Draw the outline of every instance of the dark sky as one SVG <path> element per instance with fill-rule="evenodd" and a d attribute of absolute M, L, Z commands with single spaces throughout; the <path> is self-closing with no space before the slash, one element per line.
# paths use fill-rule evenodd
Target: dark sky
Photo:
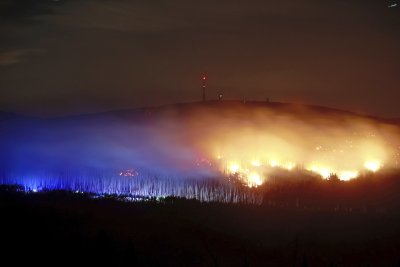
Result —
<path fill-rule="evenodd" d="M 389 8 L 396 1 L 374 0 L 287 0 L 283 1 L 259 0 L 254 1 L 210 0 L 195 1 L 181 0 L 58 0 L 0 0 L 0 109 L 20 113 L 47 116 L 74 114 L 124 108 L 201 100 L 200 78 L 203 71 L 209 75 L 209 97 L 215 98 L 220 91 L 227 99 L 244 98 L 258 100 L 288 101 L 324 105 L 388 117 L 400 117 L 400 6 Z"/>

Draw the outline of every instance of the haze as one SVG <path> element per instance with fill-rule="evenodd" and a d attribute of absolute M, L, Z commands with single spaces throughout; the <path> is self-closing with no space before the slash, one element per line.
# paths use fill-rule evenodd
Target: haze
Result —
<path fill-rule="evenodd" d="M 316 104 L 387 117 L 398 117 L 400 53 L 400 19 L 398 7 L 388 8 L 392 1 L 371 0 L 339 1 L 292 0 L 286 1 L 211 1 L 191 2 L 178 0 L 166 1 L 85 0 L 81 1 L 19 0 L 7 0 L 0 3 L 0 110 L 50 117 L 62 115 L 89 113 L 108 110 L 196 101 L 201 99 L 201 74 L 207 72 L 209 79 L 207 94 L 208 99 L 216 99 L 219 93 L 223 93 L 225 99 L 242 99 L 263 100 L 267 97 L 274 101 Z"/>

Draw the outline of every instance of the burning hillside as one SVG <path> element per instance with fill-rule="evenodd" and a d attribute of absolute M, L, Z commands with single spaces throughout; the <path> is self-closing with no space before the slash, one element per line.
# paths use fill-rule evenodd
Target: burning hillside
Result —
<path fill-rule="evenodd" d="M 5 123 L 7 128 L 2 139 L 5 148 L 1 153 L 1 157 L 5 163 L 3 173 L 13 173 L 14 177 L 37 177 L 39 173 L 68 173 L 73 176 L 74 185 L 79 183 L 79 176 L 82 170 L 103 174 L 95 177 L 106 176 L 112 171 L 121 179 L 145 179 L 149 177 L 183 179 L 203 179 L 223 177 L 223 181 L 239 181 L 249 187 L 257 187 L 265 183 L 283 171 L 293 173 L 299 172 L 324 178 L 336 177 L 342 180 L 350 180 L 369 172 L 378 172 L 383 169 L 399 168 L 399 143 L 400 129 L 397 125 L 347 112 L 323 108 L 274 103 L 208 102 L 210 103 L 177 105 L 169 107 L 110 113 L 80 117 L 14 123 L 9 121 Z M 127 191 L 132 192 L 129 183 L 123 182 Z M 85 185 L 91 179 L 85 174 Z M 109 191 L 118 192 L 123 189 Z"/>
<path fill-rule="evenodd" d="M 326 179 L 332 176 L 336 176 L 341 180 L 348 180 L 353 179 L 366 172 L 376 172 L 383 168 L 397 168 L 399 156 L 399 130 L 397 126 L 383 123 L 378 120 L 338 111 L 312 107 L 287 105 L 224 103 L 216 103 L 193 110 L 182 118 L 177 130 L 185 132 L 190 138 L 190 143 L 207 158 L 207 161 L 223 174 L 237 177 L 251 187 L 258 186 L 267 181 L 269 176 L 273 174 L 277 169 L 292 171 L 305 170 L 318 175 Z"/>

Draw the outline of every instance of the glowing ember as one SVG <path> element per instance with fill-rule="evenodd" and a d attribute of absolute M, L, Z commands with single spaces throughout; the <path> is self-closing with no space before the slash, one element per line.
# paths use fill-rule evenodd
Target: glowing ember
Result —
<path fill-rule="evenodd" d="M 381 167 L 381 163 L 380 165 L 379 161 L 367 161 L 364 165 L 364 167 L 368 170 L 373 172 L 377 172 Z"/>
<path fill-rule="evenodd" d="M 318 165 L 312 165 L 308 170 L 318 174 L 322 176 L 322 177 L 326 179 L 330 177 L 330 176 L 334 174 L 334 172 L 330 169 L 326 167 L 316 166 Z"/>
<path fill-rule="evenodd" d="M 249 162 L 249 166 L 242 167 L 240 164 L 235 163 L 231 163 L 227 165 L 227 169 L 225 171 L 228 175 L 232 175 L 237 177 L 240 180 L 246 185 L 249 187 L 257 187 L 263 184 L 263 179 L 260 174 L 259 175 L 256 171 L 252 170 L 252 168 L 257 169 L 257 168 L 262 166 L 261 163 L 252 161 L 253 162 Z"/>
<path fill-rule="evenodd" d="M 139 175 L 140 174 L 136 171 L 132 169 L 126 169 L 128 170 L 124 170 L 120 172 L 119 171 L 119 176 L 126 177 L 134 177 Z"/>
<path fill-rule="evenodd" d="M 352 179 L 357 178 L 359 176 L 359 172 L 357 171 L 343 171 L 338 174 L 339 179 L 343 181 L 348 181 Z"/>
<path fill-rule="evenodd" d="M 262 185 L 263 182 L 259 174 L 255 173 L 251 173 L 248 177 L 248 186 L 250 187 L 254 187 L 252 186 L 256 187 Z"/>
<path fill-rule="evenodd" d="M 285 164 L 284 163 L 283 168 L 288 170 L 292 170 L 296 165 L 295 163 L 290 162 Z"/>
<path fill-rule="evenodd" d="M 272 159 L 273 160 L 270 160 L 269 164 L 271 165 L 269 166 L 275 167 L 279 166 L 279 161 L 278 160 Z"/>
<path fill-rule="evenodd" d="M 233 163 L 229 165 L 228 168 L 228 173 L 231 174 L 235 174 L 239 172 L 240 168 L 240 166 L 234 163 Z"/>

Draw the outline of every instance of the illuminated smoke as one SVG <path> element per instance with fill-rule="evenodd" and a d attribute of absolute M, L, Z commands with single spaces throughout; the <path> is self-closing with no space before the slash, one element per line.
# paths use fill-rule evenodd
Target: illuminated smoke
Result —
<path fill-rule="evenodd" d="M 335 176 L 344 181 L 354 179 L 367 172 L 378 172 L 385 168 L 398 168 L 399 150 L 399 127 L 369 118 L 332 110 L 271 103 L 246 104 L 225 102 L 183 105 L 129 114 L 98 115 L 90 117 L 15 124 L 8 127 L 9 134 L 2 139 L 4 149 L 0 152 L 2 162 L 10 173 L 19 174 L 23 177 L 38 177 L 37 173 L 43 172 L 54 173 L 65 172 L 76 178 L 62 181 L 65 186 L 73 181 L 73 188 L 80 188 L 79 178 L 82 170 L 92 173 L 84 178 L 81 183 L 90 184 L 87 179 L 96 181 L 92 187 L 104 192 L 132 192 L 132 186 L 140 186 L 140 183 L 126 183 L 126 179 L 151 180 L 180 181 L 216 179 L 224 182 L 239 181 L 249 188 L 259 187 L 278 175 L 281 170 L 294 173 L 299 172 L 308 172 L 326 179 Z M 174 192 L 172 184 L 168 181 L 168 190 L 158 190 L 164 194 Z M 114 173 L 101 179 L 96 173 Z M 167 188 L 163 183 L 156 182 L 160 187 Z M 100 186 L 102 180 L 111 182 Z M 106 184 L 115 188 L 107 189 Z M 178 188 L 185 185 L 177 183 Z"/>
<path fill-rule="evenodd" d="M 278 169 L 284 169 L 289 171 L 306 170 L 319 175 L 326 179 L 334 175 L 345 181 L 356 178 L 365 172 L 377 172 L 385 166 L 389 168 L 398 167 L 397 162 L 399 153 L 398 144 L 399 130 L 397 126 L 386 124 L 373 119 L 359 116 L 353 114 L 319 108 L 311 108 L 288 106 L 272 107 L 268 105 L 263 106 L 241 105 L 237 104 L 227 108 L 218 110 L 219 106 L 213 106 L 195 111 L 192 115 L 197 120 L 190 120 L 188 128 L 196 137 L 194 142 L 214 161 L 220 171 L 228 175 L 236 175 L 251 187 L 264 183 Z"/>

